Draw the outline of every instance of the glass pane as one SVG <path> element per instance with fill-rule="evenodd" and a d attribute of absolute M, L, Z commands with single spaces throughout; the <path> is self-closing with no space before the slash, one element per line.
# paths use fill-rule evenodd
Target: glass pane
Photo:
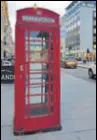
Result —
<path fill-rule="evenodd" d="M 28 104 L 28 97 L 25 97 L 25 104 Z"/>
<path fill-rule="evenodd" d="M 28 56 L 29 58 L 28 53 L 28 52 L 25 52 L 25 61 L 28 62 Z"/>
<path fill-rule="evenodd" d="M 30 84 L 36 83 L 40 83 L 45 82 L 45 81 L 44 77 L 42 80 L 42 74 L 40 77 L 32 78 L 30 78 Z"/>
<path fill-rule="evenodd" d="M 30 63 L 30 72 L 41 72 L 42 74 L 43 71 L 47 71 L 48 72 L 47 64 L 35 63 Z"/>
<path fill-rule="evenodd" d="M 28 86 L 25 86 L 25 95 L 28 95 Z"/>
<path fill-rule="evenodd" d="M 46 106 L 41 106 L 43 107 L 39 107 L 31 108 L 30 111 L 30 116 L 41 116 L 49 114 L 48 113 L 48 107 Z"/>
<path fill-rule="evenodd" d="M 26 31 L 25 34 L 25 39 L 28 39 L 28 31 Z"/>
<path fill-rule="evenodd" d="M 30 74 L 30 84 L 33 83 L 38 83 L 42 82 L 42 77 L 43 79 L 42 74 Z"/>
<path fill-rule="evenodd" d="M 48 51 L 47 53 L 45 52 L 46 53 L 37 51 L 31 51 L 30 54 L 30 61 L 43 61 L 47 62 L 48 60 Z M 43 55 L 43 53 L 44 53 L 44 54 Z"/>
<path fill-rule="evenodd" d="M 36 41 L 30 41 L 29 45 L 30 43 L 30 50 L 36 51 L 40 51 L 44 48 L 48 48 L 48 42 L 44 42 L 44 40 L 40 41 L 38 40 L 34 40 Z"/>
<path fill-rule="evenodd" d="M 50 57 L 49 55 L 50 62 L 53 62 L 54 60 L 54 52 L 50 52 Z"/>
<path fill-rule="evenodd" d="M 25 50 L 28 51 L 28 45 L 25 45 Z"/>
<path fill-rule="evenodd" d="M 38 94 L 43 93 L 47 93 L 48 91 L 48 84 L 42 84 L 42 83 L 39 85 L 31 85 L 29 86 L 29 90 L 30 94 L 34 94 L 37 93 Z M 33 82 L 33 84 L 34 84 L 34 83 Z M 27 89 L 27 91 L 28 91 L 28 90 Z"/>
<path fill-rule="evenodd" d="M 50 103 L 53 104 L 53 94 L 51 94 L 50 97 Z"/>
<path fill-rule="evenodd" d="M 25 51 L 28 51 L 28 42 L 25 42 Z"/>
<path fill-rule="evenodd" d="M 54 63 L 50 63 L 49 65 L 49 69 L 52 73 L 54 70 Z"/>
<path fill-rule="evenodd" d="M 31 50 L 30 55 L 30 62 L 32 59 L 32 61 L 36 60 L 37 61 L 48 61 L 48 50 L 44 48 L 40 48 L 36 47 L 37 48 L 33 47 L 35 48 L 31 47 L 33 48 L 30 47 Z"/>
<path fill-rule="evenodd" d="M 54 93 L 52 92 L 54 92 L 53 89 L 53 85 L 54 87 L 53 83 L 51 83 L 50 88 L 50 92 Z"/>
<path fill-rule="evenodd" d="M 41 98 L 41 96 L 30 96 L 30 104 L 41 104 L 42 103 Z M 43 103 L 45 103 L 45 96 L 43 96 Z"/>
<path fill-rule="evenodd" d="M 50 40 L 53 40 L 53 33 L 50 33 Z"/>
<path fill-rule="evenodd" d="M 51 40 L 50 45 L 50 49 L 52 52 L 54 48 L 53 47 L 53 42 Z"/>
<path fill-rule="evenodd" d="M 50 75 L 50 82 L 53 82 L 54 80 L 54 76 L 52 72 Z"/>
<path fill-rule="evenodd" d="M 48 40 L 49 35 L 48 32 L 40 31 L 33 31 L 31 32 L 30 33 L 30 39 L 33 40 L 40 40 L 40 41 L 44 40 Z"/>
<path fill-rule="evenodd" d="M 39 86 L 34 86 L 30 87 L 29 91 L 30 89 L 30 95 L 37 94 L 45 93 L 45 86 L 41 86 L 43 85 Z"/>

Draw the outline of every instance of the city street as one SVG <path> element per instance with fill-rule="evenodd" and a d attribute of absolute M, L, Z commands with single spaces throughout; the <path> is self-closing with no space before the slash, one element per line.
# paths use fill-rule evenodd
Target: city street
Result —
<path fill-rule="evenodd" d="M 65 73 L 67 73 L 77 78 L 82 79 L 91 83 L 95 83 L 96 85 L 96 78 L 94 79 L 90 79 L 88 75 L 88 69 L 80 68 L 79 67 L 76 69 L 64 69 L 66 68 L 62 69 Z"/>
<path fill-rule="evenodd" d="M 12 84 L 2 84 L 1 87 L 1 139 L 4 140 L 52 140 L 64 140 L 62 139 L 69 140 L 96 140 L 96 86 L 95 82 L 92 82 L 85 80 L 82 78 L 76 78 L 78 74 L 74 74 L 78 72 L 78 70 L 82 77 L 82 74 L 84 70 L 86 72 L 87 71 L 82 69 L 82 73 L 81 73 L 79 68 L 75 70 L 66 70 L 62 69 L 61 72 L 61 121 L 62 129 L 61 131 L 45 133 L 32 135 L 22 136 L 14 136 L 13 133 L 13 126 L 14 106 L 14 85 Z M 85 73 L 83 77 L 87 77 L 85 76 Z"/>

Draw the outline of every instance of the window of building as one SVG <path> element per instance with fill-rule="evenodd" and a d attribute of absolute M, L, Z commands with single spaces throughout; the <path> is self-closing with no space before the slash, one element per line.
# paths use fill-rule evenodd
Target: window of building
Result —
<path fill-rule="evenodd" d="M 94 33 L 96 34 L 96 29 L 94 29 Z"/>
<path fill-rule="evenodd" d="M 81 26 L 80 25 L 80 21 L 81 20 L 77 21 L 77 27 Z"/>
<path fill-rule="evenodd" d="M 76 15 L 77 20 L 80 20 L 80 13 L 79 11 Z"/>
<path fill-rule="evenodd" d="M 72 25 L 72 30 L 74 30 L 74 25 Z"/>
<path fill-rule="evenodd" d="M 78 4 L 82 3 L 80 2 L 82 1 L 78 1 Z"/>
<path fill-rule="evenodd" d="M 96 17 L 96 12 L 94 12 L 93 16 Z"/>
<path fill-rule="evenodd" d="M 96 43 L 96 37 L 93 37 L 93 42 Z"/>
<path fill-rule="evenodd" d="M 75 14 L 74 19 L 75 22 L 77 18 L 77 17 Z"/>
<path fill-rule="evenodd" d="M 73 18 L 71 18 L 71 23 L 73 23 Z"/>
<path fill-rule="evenodd" d="M 75 22 L 74 27 L 75 29 L 77 27 Z"/>
<path fill-rule="evenodd" d="M 72 26 L 70 26 L 69 29 L 70 32 L 72 30 Z"/>
<path fill-rule="evenodd" d="M 93 24 L 96 25 L 96 20 L 94 20 Z"/>
<path fill-rule="evenodd" d="M 82 3 L 82 6 L 85 6 L 85 3 Z"/>

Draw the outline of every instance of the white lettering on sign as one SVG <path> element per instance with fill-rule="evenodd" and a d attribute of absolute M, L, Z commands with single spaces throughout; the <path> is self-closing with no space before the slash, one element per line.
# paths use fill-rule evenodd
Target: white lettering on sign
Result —
<path fill-rule="evenodd" d="M 49 23 L 55 23 L 55 20 L 52 18 L 43 17 L 31 16 L 22 16 L 22 20 L 25 21 L 32 22 L 30 21 L 34 22 L 38 22 Z"/>
<path fill-rule="evenodd" d="M 13 80 L 14 79 L 14 75 L 2 75 L 1 80 Z"/>

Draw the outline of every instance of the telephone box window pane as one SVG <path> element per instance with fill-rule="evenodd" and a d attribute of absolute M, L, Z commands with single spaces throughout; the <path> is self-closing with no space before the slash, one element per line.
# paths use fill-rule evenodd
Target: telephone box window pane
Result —
<path fill-rule="evenodd" d="M 32 60 L 41 61 L 46 61 L 44 62 L 48 61 L 48 50 L 42 49 L 44 50 L 40 50 L 40 48 L 36 48 L 38 47 L 34 48 L 36 47 L 32 48 L 29 49 L 31 49 L 30 56 L 30 62 L 31 60 L 34 61 Z M 34 50 L 35 48 L 36 50 L 37 51 Z"/>
<path fill-rule="evenodd" d="M 25 52 L 25 59 L 27 63 L 28 61 L 28 52 Z"/>
<path fill-rule="evenodd" d="M 33 51 L 31 52 L 30 53 L 30 61 L 42 61 L 41 52 L 35 51 L 37 52 Z"/>
<path fill-rule="evenodd" d="M 30 78 L 30 84 L 37 83 L 45 82 L 45 80 L 42 76 L 41 74 L 40 77 L 32 78 Z M 42 80 L 42 78 L 43 78 L 43 79 Z"/>
<path fill-rule="evenodd" d="M 30 96 L 30 104 L 41 104 L 42 103 L 41 98 L 41 96 Z M 43 96 L 43 103 L 45 103 L 45 96 Z"/>
<path fill-rule="evenodd" d="M 54 60 L 54 52 L 50 52 L 50 57 L 49 55 L 50 62 L 53 62 Z"/>
<path fill-rule="evenodd" d="M 40 41 L 44 40 L 48 40 L 49 36 L 48 32 L 38 31 L 33 31 L 31 32 L 30 33 L 30 39 L 33 40 L 40 40 Z"/>
<path fill-rule="evenodd" d="M 49 66 L 49 71 L 52 72 L 54 71 L 54 63 L 50 63 Z"/>
<path fill-rule="evenodd" d="M 54 80 L 54 76 L 52 72 L 50 75 L 50 82 L 53 82 Z"/>
<path fill-rule="evenodd" d="M 28 37 L 28 31 L 26 31 L 25 34 L 25 38 L 27 41 Z"/>
<path fill-rule="evenodd" d="M 43 42 L 37 41 L 30 41 L 29 45 L 30 43 L 30 51 L 36 51 L 34 52 L 38 51 L 41 51 L 48 48 L 48 42 L 45 42 L 41 41 Z"/>
<path fill-rule="evenodd" d="M 50 33 L 50 40 L 53 40 L 53 33 Z"/>
<path fill-rule="evenodd" d="M 25 45 L 28 45 L 28 41 L 25 41 Z"/>
<path fill-rule="evenodd" d="M 50 97 L 50 103 L 53 104 L 53 94 L 51 94 Z"/>
<path fill-rule="evenodd" d="M 26 86 L 25 89 L 25 94 L 28 95 L 28 86 Z"/>
<path fill-rule="evenodd" d="M 41 72 L 42 73 L 44 71 L 48 72 L 48 64 L 35 63 L 30 63 L 30 72 Z"/>
<path fill-rule="evenodd" d="M 30 95 L 37 94 L 45 93 L 45 86 L 41 86 L 43 85 L 39 86 L 36 86 L 30 87 Z"/>
<path fill-rule="evenodd" d="M 44 49 L 41 54 L 41 57 L 42 61 L 48 61 L 48 50 L 46 50 Z"/>
<path fill-rule="evenodd" d="M 25 103 L 27 106 L 28 102 L 28 97 L 25 97 Z"/>
<path fill-rule="evenodd" d="M 29 89 L 30 95 L 37 94 L 42 94 L 40 93 L 47 94 L 48 92 L 48 84 L 43 84 L 45 85 L 42 84 L 40 85 L 30 85 Z"/>
<path fill-rule="evenodd" d="M 53 51 L 54 50 L 53 46 L 53 42 L 51 40 L 50 45 L 50 50 Z"/>
<path fill-rule="evenodd" d="M 49 114 L 48 113 L 48 107 L 46 106 L 41 106 L 43 107 L 39 107 L 31 108 L 30 111 L 30 116 L 33 116 L 31 117 L 36 116 L 41 116 Z"/>
<path fill-rule="evenodd" d="M 25 74 L 25 84 L 28 85 L 28 76 L 29 75 Z"/>
<path fill-rule="evenodd" d="M 50 92 L 53 93 L 54 92 L 53 90 L 54 86 L 53 88 L 54 84 L 52 83 L 51 83 L 50 88 Z"/>
<path fill-rule="evenodd" d="M 28 45 L 25 45 L 25 51 L 28 51 Z"/>
<path fill-rule="evenodd" d="M 25 50 L 28 51 L 28 41 L 25 41 Z"/>

